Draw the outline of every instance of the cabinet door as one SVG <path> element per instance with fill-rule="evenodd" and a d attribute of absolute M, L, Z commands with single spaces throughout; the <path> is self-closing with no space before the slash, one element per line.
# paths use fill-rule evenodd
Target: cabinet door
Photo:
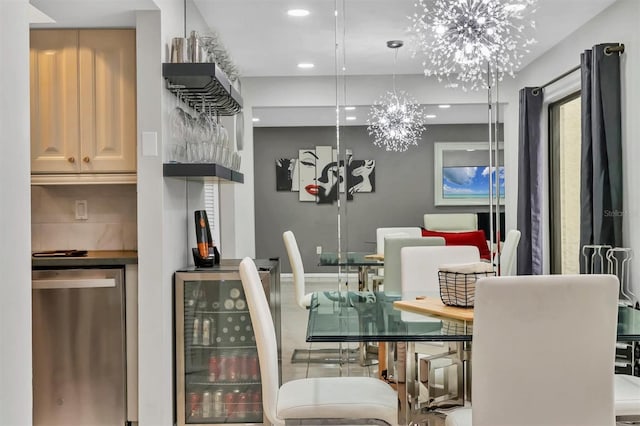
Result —
<path fill-rule="evenodd" d="M 81 172 L 136 172 L 136 77 L 135 30 L 79 30 L 79 82 L 80 106 Z"/>
<path fill-rule="evenodd" d="M 78 59 L 77 44 L 78 33 L 74 30 L 33 30 L 30 34 L 30 70 L 31 132 L 31 163 L 32 173 L 74 172 L 79 169 L 78 87 L 77 82 Z"/>

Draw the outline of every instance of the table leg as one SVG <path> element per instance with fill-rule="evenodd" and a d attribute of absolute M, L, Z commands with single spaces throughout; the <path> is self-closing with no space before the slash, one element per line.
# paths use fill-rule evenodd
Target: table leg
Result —
<path fill-rule="evenodd" d="M 384 342 L 378 342 L 378 378 L 385 381 L 388 376 L 387 359 L 387 344 Z"/>
<path fill-rule="evenodd" d="M 360 265 L 362 266 L 358 266 L 358 290 L 360 291 L 364 291 L 368 290 L 368 271 L 369 267 L 364 265 Z"/>

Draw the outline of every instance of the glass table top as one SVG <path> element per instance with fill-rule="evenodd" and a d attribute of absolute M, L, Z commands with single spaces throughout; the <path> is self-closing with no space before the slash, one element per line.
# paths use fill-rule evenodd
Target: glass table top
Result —
<path fill-rule="evenodd" d="M 330 252 L 324 252 L 320 254 L 319 261 L 319 266 L 382 266 L 384 262 L 374 259 L 368 258 L 365 256 L 373 254 L 370 252 L 348 252 L 344 253 Z"/>
<path fill-rule="evenodd" d="M 394 308 L 392 303 L 402 297 L 387 295 L 383 292 L 345 292 L 331 291 L 313 293 L 309 316 L 306 341 L 311 342 L 419 341 L 472 341 L 473 323 L 429 315 L 414 314 Z M 619 307 L 618 320 L 618 341 L 640 341 L 640 310 L 629 307 Z"/>

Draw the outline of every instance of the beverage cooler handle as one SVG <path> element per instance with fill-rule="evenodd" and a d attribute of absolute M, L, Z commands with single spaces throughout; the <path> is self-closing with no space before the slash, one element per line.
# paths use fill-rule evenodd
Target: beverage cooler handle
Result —
<path fill-rule="evenodd" d="M 65 289 L 88 288 L 102 288 L 115 287 L 117 281 L 113 278 L 102 278 L 100 279 L 41 279 L 33 280 L 32 285 L 32 289 Z"/>

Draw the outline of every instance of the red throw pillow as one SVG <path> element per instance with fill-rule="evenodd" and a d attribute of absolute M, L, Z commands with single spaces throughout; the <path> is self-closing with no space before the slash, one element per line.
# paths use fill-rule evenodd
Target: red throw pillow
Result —
<path fill-rule="evenodd" d="M 491 260 L 491 254 L 487 244 L 485 234 L 483 230 L 463 232 L 450 232 L 432 231 L 422 228 L 422 237 L 444 237 L 446 245 L 465 245 L 478 247 L 480 256 L 481 259 Z"/>

